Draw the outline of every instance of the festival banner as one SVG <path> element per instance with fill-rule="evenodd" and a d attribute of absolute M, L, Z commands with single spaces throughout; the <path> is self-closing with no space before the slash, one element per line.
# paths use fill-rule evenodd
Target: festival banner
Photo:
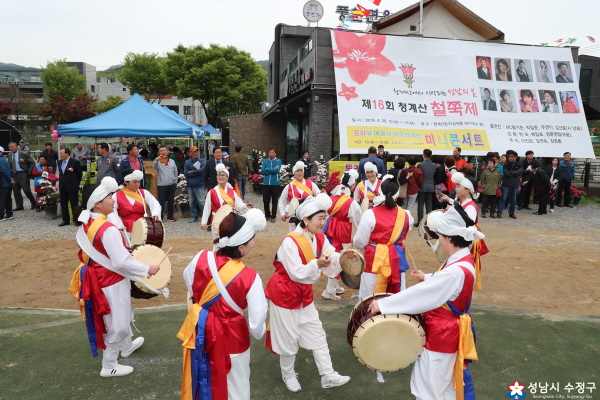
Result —
<path fill-rule="evenodd" d="M 522 154 L 529 150 L 542 157 L 561 156 L 566 151 L 579 158 L 594 157 L 571 52 L 568 48 L 545 47 L 371 34 L 332 30 L 332 40 L 340 133 L 340 154 L 366 153 L 369 147 L 384 144 L 386 151 L 397 154 L 421 154 L 426 147 L 438 155 L 451 154 L 454 147 L 461 147 L 463 155 L 484 155 L 491 150 L 503 153 L 510 149 Z"/>

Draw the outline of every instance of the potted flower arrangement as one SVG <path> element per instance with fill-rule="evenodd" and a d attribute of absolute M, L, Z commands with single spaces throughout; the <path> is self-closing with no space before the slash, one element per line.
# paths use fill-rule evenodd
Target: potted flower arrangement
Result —
<path fill-rule="evenodd" d="M 176 195 L 174 198 L 174 203 L 178 208 L 182 214 L 182 218 L 190 218 L 190 203 L 189 196 L 187 192 L 187 181 L 184 175 L 180 174 L 178 177 L 178 182 L 176 186 Z"/>
<path fill-rule="evenodd" d="M 40 182 L 42 186 L 43 196 L 37 198 L 36 203 L 39 207 L 43 207 L 45 209 L 46 219 L 53 220 L 57 218 L 57 208 L 60 201 L 60 195 L 56 187 L 55 188 L 55 183 L 58 179 L 55 174 L 50 174 L 47 172 L 43 172 Z"/>
<path fill-rule="evenodd" d="M 327 184 L 324 188 L 328 194 L 329 195 L 331 195 L 331 193 L 341 182 L 338 176 L 342 173 L 339 171 L 337 171 L 332 173 Z"/>
<path fill-rule="evenodd" d="M 317 168 L 317 175 L 310 178 L 320 189 L 324 188 L 328 185 L 329 181 L 328 173 L 327 169 L 328 169 L 327 163 L 322 163 L 317 161 L 313 161 L 313 163 Z"/>
<path fill-rule="evenodd" d="M 285 164 L 281 166 L 280 173 L 280 184 L 281 188 L 285 187 L 288 184 L 293 180 L 293 174 L 290 170 L 291 166 L 291 164 Z"/>
<path fill-rule="evenodd" d="M 586 195 L 586 193 L 584 191 L 580 190 L 574 185 L 572 185 L 570 189 L 571 194 L 573 197 L 573 203 L 574 205 L 578 205 L 580 202 L 582 197 Z"/>
<path fill-rule="evenodd" d="M 247 182 L 253 184 L 253 192 L 256 194 L 262 194 L 262 189 L 263 175 L 260 174 L 263 160 L 263 156 L 258 152 L 254 151 L 252 155 L 252 160 L 253 170 L 257 172 L 250 176 Z"/>

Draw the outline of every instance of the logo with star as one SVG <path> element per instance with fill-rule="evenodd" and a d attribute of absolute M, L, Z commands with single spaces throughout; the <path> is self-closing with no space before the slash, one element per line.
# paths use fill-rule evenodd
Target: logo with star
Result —
<path fill-rule="evenodd" d="M 511 385 L 508 385 L 509 392 L 506 393 L 506 397 L 512 399 L 521 399 L 526 397 L 528 395 L 522 390 L 526 387 L 523 385 L 517 380 L 518 381 L 514 381 Z"/>

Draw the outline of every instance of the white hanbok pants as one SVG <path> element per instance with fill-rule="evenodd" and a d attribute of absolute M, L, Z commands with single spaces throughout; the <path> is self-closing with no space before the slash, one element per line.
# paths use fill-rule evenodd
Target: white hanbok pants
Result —
<path fill-rule="evenodd" d="M 453 386 L 453 371 L 456 358 L 456 353 L 449 354 L 436 352 L 424 349 L 421 355 L 417 360 L 414 365 L 411 377 L 411 393 L 415 396 L 417 400 L 456 400 L 456 392 Z"/>

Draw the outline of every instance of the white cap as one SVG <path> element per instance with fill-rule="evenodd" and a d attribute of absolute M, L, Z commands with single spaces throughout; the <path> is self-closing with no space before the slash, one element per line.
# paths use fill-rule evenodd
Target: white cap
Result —
<path fill-rule="evenodd" d="M 132 181 L 139 181 L 143 180 L 143 173 L 139 170 L 134 170 L 133 172 L 125 176 L 124 179 L 125 182 Z"/>
<path fill-rule="evenodd" d="M 298 206 L 296 210 L 296 215 L 298 219 L 302 220 L 304 217 L 308 217 L 320 211 L 326 212 L 332 205 L 332 201 L 328 195 L 324 193 L 321 193 L 316 196 L 308 196 L 301 205 Z"/>
<path fill-rule="evenodd" d="M 227 174 L 227 176 L 229 176 L 229 172 L 225 165 L 221 163 L 216 166 L 216 171 L 217 175 L 221 172 L 226 172 Z"/>
<path fill-rule="evenodd" d="M 377 173 L 378 171 L 377 166 L 374 164 L 370 162 L 366 162 L 364 165 L 364 169 L 365 173 L 368 171 L 373 171 Z"/>
<path fill-rule="evenodd" d="M 4 152 L 4 149 L 1 145 L 0 148 L 0 152 Z"/>
<path fill-rule="evenodd" d="M 452 175 L 452 182 L 466 188 L 470 191 L 472 196 L 475 194 L 474 186 L 473 185 L 471 181 L 467 178 L 466 178 L 464 174 L 460 172 L 457 172 Z"/>
<path fill-rule="evenodd" d="M 292 171 L 294 173 L 298 170 L 304 170 L 305 165 L 304 162 L 301 161 L 297 161 L 295 165 L 293 166 Z"/>
<path fill-rule="evenodd" d="M 93 191 L 88 200 L 86 206 L 86 210 L 82 211 L 78 219 L 81 223 L 82 221 L 85 225 L 88 222 L 91 216 L 91 212 L 97 202 L 99 202 L 103 200 L 110 195 L 118 190 L 118 185 L 115 179 L 111 177 L 104 177 L 100 185 Z"/>
<path fill-rule="evenodd" d="M 473 241 L 476 237 L 482 239 L 486 236 L 477 230 L 475 225 L 467 227 L 466 222 L 456 209 L 454 206 L 444 212 L 440 211 L 435 211 L 429 214 L 427 218 L 427 225 L 429 229 L 445 236 L 460 236 L 469 241 Z"/>

